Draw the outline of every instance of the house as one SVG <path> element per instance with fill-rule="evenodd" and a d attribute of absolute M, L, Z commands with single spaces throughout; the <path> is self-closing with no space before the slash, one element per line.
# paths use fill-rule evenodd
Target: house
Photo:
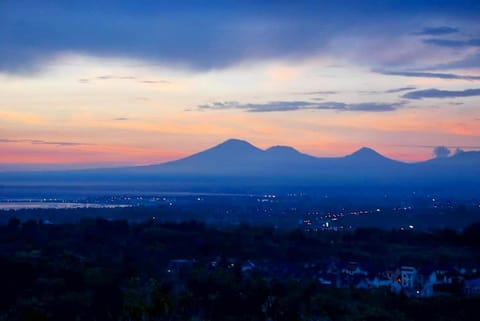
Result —
<path fill-rule="evenodd" d="M 412 289 L 415 287 L 417 280 L 417 272 L 416 268 L 409 266 L 402 266 L 400 270 L 400 283 L 403 289 Z"/>
<path fill-rule="evenodd" d="M 368 274 L 368 272 L 362 269 L 361 268 L 359 263 L 357 262 L 348 262 L 348 264 L 342 269 L 342 273 L 351 276 L 360 275 L 364 275 L 364 276 Z"/>
<path fill-rule="evenodd" d="M 466 280 L 464 284 L 464 293 L 467 295 L 480 295 L 480 278 L 478 278 L 474 279 Z"/>
<path fill-rule="evenodd" d="M 428 268 L 420 270 L 422 271 L 417 274 L 417 285 L 420 292 L 417 296 L 426 297 L 430 297 L 434 295 L 438 295 L 455 294 L 460 292 L 462 282 L 463 278 L 459 276 L 457 271 L 453 269 L 447 268 Z"/>
<path fill-rule="evenodd" d="M 452 271 L 445 269 L 436 269 L 430 273 L 429 277 L 427 281 L 435 284 L 440 283 L 451 284 L 453 281 L 453 275 Z"/>
<path fill-rule="evenodd" d="M 389 287 L 391 286 L 393 282 L 392 281 L 378 276 L 372 279 L 368 279 L 367 277 L 358 275 L 352 281 L 354 282 L 355 288 L 360 289 L 371 289 L 383 287 Z"/>

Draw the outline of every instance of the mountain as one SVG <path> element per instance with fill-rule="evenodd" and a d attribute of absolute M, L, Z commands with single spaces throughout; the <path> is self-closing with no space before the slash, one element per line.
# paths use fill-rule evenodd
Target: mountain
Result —
<path fill-rule="evenodd" d="M 441 179 L 439 178 L 448 179 L 454 181 L 475 180 L 475 178 L 480 176 L 480 151 L 469 151 L 467 152 L 461 152 L 449 157 L 436 158 L 423 162 L 412 164 L 412 172 L 419 171 L 426 177 L 436 180 Z"/>
<path fill-rule="evenodd" d="M 357 161 L 377 161 L 381 160 L 382 161 L 387 160 L 392 161 L 374 150 L 370 148 L 366 147 L 363 147 L 351 154 L 344 157 L 344 158 L 349 159 L 351 159 Z"/>
<path fill-rule="evenodd" d="M 363 147 L 351 154 L 344 157 L 343 160 L 348 163 L 349 163 L 353 166 L 365 166 L 369 167 L 388 166 L 394 166 L 399 165 L 404 163 L 388 158 L 380 154 L 374 150 L 367 147 Z"/>
<path fill-rule="evenodd" d="M 409 190 L 418 187 L 431 187 L 452 190 L 466 189 L 470 191 L 477 189 L 480 182 L 480 152 L 462 152 L 451 157 L 415 163 L 405 163 L 385 157 L 371 148 L 365 147 L 343 157 L 316 157 L 302 153 L 292 147 L 284 146 L 274 146 L 263 150 L 243 140 L 230 139 L 220 144 L 182 159 L 154 165 L 108 169 L 79 170 L 48 172 L 1 173 L 0 184 L 39 184 L 56 182 L 63 184 L 126 184 L 130 185 L 139 183 L 146 184 L 168 184 L 167 188 L 174 186 L 187 186 L 192 182 L 201 182 L 202 187 L 211 187 L 214 183 L 220 186 L 250 185 L 287 186 L 316 186 L 344 188 L 353 186 L 366 188 L 390 186 L 402 187 Z"/>
<path fill-rule="evenodd" d="M 180 173 L 206 173 L 210 174 L 217 173 L 231 173 L 242 172 L 246 170 L 251 169 L 256 166 L 261 166 L 260 162 L 264 151 L 243 140 L 235 139 L 229 139 L 223 143 L 201 152 L 192 155 L 182 159 L 161 164 L 153 165 L 144 167 L 144 169 L 151 170 L 156 170 Z"/>
<path fill-rule="evenodd" d="M 265 175 L 313 176 L 317 173 L 343 175 L 343 173 L 351 173 L 355 171 L 364 172 L 365 168 L 373 168 L 377 171 L 381 171 L 386 167 L 397 167 L 403 163 L 387 158 L 370 148 L 364 147 L 353 153 L 344 157 L 321 158 L 302 153 L 290 146 L 273 146 L 264 150 L 260 149 L 245 141 L 236 139 L 230 139 L 218 145 L 206 150 L 182 159 L 166 163 L 143 167 L 144 169 L 174 173 L 220 174 Z"/>
<path fill-rule="evenodd" d="M 263 150 L 243 140 L 231 139 L 209 149 L 179 160 L 148 166 L 138 167 L 134 170 L 145 171 L 159 175 L 195 175 L 217 177 L 246 177 L 285 183 L 288 182 L 330 185 L 355 184 L 366 184 L 401 185 L 405 186 L 422 184 L 434 185 L 455 182 L 480 182 L 480 152 L 467 152 L 443 159 L 434 159 L 426 162 L 414 163 L 406 163 L 388 158 L 368 147 L 363 147 L 351 154 L 341 157 L 316 157 L 302 153 L 290 146 L 274 146 Z"/>
<path fill-rule="evenodd" d="M 286 158 L 301 159 L 315 159 L 315 157 L 302 153 L 295 149 L 291 147 L 287 146 L 282 146 L 276 145 L 278 146 L 273 146 L 265 150 L 265 154 L 266 153 L 272 157 Z"/>
<path fill-rule="evenodd" d="M 446 157 L 434 158 L 423 163 L 431 166 L 435 164 L 441 165 L 464 165 L 468 166 L 473 163 L 480 165 L 480 151 L 469 151 L 457 153 L 450 157 Z"/>
<path fill-rule="evenodd" d="M 283 171 L 292 170 L 297 170 L 297 167 L 304 167 L 309 168 L 318 162 L 319 158 L 306 154 L 302 153 L 295 149 L 291 147 L 287 146 L 271 146 L 273 147 L 267 148 L 262 156 L 262 161 L 270 166 L 274 166 L 281 167 Z"/>
<path fill-rule="evenodd" d="M 153 171 L 167 173 L 225 175 L 250 175 L 283 174 L 288 173 L 293 174 L 298 166 L 306 166 L 311 167 L 320 159 L 300 152 L 291 147 L 285 146 L 274 146 L 264 150 L 258 148 L 246 141 L 237 139 L 230 139 L 222 143 L 209 149 L 192 155 L 182 159 L 165 163 L 141 167 L 142 170 Z"/>

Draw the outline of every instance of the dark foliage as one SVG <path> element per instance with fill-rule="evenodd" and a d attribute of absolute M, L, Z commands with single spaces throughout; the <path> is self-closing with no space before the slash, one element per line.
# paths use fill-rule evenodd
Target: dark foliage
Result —
<path fill-rule="evenodd" d="M 268 227 L 255 227 L 244 225 L 219 230 L 198 222 L 158 223 L 153 220 L 135 224 L 98 218 L 81 220 L 78 224 L 44 225 L 32 220 L 22 223 L 14 218 L 0 228 L 0 320 L 270 320 L 474 320 L 480 299 L 461 296 L 449 296 L 424 299 L 405 298 L 385 290 L 358 290 L 351 288 L 340 289 L 323 287 L 313 278 L 295 276 L 266 278 L 258 273 L 243 273 L 240 265 L 248 260 L 268 264 L 302 264 L 336 259 L 347 260 L 352 259 L 382 268 L 398 264 L 480 264 L 479 224 L 472 225 L 460 233 L 448 230 L 426 233 L 407 231 L 389 231 L 374 229 L 359 229 L 352 232 L 334 232 L 306 233 L 299 231 L 283 231 Z M 172 260 L 178 259 L 189 262 L 188 268 L 171 269 Z M 215 260 L 215 268 L 208 264 Z"/>

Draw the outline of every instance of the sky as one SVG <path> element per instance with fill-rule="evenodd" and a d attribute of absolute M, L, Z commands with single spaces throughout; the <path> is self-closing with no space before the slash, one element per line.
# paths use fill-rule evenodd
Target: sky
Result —
<path fill-rule="evenodd" d="M 22 166 L 34 168 L 71 168 L 150 164 L 176 159 L 210 147 L 230 138 L 244 139 L 261 148 L 277 145 L 288 145 L 314 156 L 343 156 L 366 145 L 389 157 L 409 162 L 432 159 L 435 146 L 445 146 L 450 149 L 480 150 L 480 2 L 463 0 L 343 1 L 228 1 L 47 1 L 0 0 L 0 169 Z"/>

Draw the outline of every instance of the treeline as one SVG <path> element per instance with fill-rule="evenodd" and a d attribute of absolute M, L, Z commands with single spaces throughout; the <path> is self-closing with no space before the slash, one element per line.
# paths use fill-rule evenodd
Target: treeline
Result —
<path fill-rule="evenodd" d="M 259 275 L 242 273 L 239 265 L 248 260 L 255 262 L 323 262 L 334 258 L 340 260 L 353 260 L 383 268 L 405 264 L 419 266 L 423 264 L 480 265 L 480 224 L 472 225 L 461 232 L 442 230 L 430 233 L 360 229 L 350 232 L 305 233 L 300 231 L 283 231 L 268 227 L 241 226 L 219 229 L 194 221 L 179 223 L 159 223 L 154 220 L 131 224 L 126 221 L 109 221 L 101 218 L 84 220 L 76 224 L 50 225 L 31 220 L 23 223 L 13 217 L 6 225 L 0 227 L 0 320 L 242 320 L 424 320 L 428 319 L 449 320 L 472 320 L 479 302 L 477 298 L 450 297 L 419 300 L 398 296 L 382 291 L 366 291 L 326 288 L 311 280 L 278 279 L 264 280 Z M 167 272 L 170 262 L 176 259 L 185 259 L 196 263 L 187 271 L 172 274 Z M 211 270 L 208 264 L 211 260 L 236 263 L 228 268 L 224 265 Z"/>

